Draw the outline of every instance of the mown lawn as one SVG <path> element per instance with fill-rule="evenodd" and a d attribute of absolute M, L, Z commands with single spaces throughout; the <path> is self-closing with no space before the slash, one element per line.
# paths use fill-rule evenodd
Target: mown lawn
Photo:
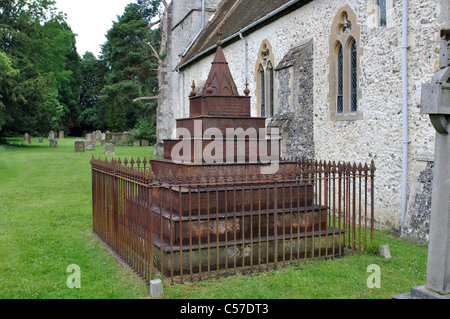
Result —
<path fill-rule="evenodd" d="M 92 152 L 74 153 L 74 137 L 59 141 L 58 149 L 50 149 L 46 138 L 43 144 L 38 144 L 38 138 L 32 138 L 32 145 L 23 146 L 23 138 L 7 139 L 8 145 L 0 146 L 0 299 L 67 299 L 142 299 L 149 298 L 149 289 L 129 270 L 120 265 L 108 252 L 92 233 L 91 202 L 91 181 L 90 160 L 92 156 L 106 158 L 101 147 Z M 389 244 L 394 259 L 386 260 L 377 255 L 373 248 L 370 253 L 357 254 L 340 259 L 301 263 L 284 268 L 246 276 L 239 275 L 196 283 L 175 284 L 165 283 L 165 298 L 186 298 L 190 299 L 209 298 L 231 299 L 262 298 L 286 299 L 293 298 L 389 298 L 393 295 L 409 291 L 412 287 L 425 284 L 427 247 L 402 242 L 382 232 L 376 232 L 374 248 L 380 244 Z M 153 157 L 153 148 L 116 147 L 116 157 Z M 81 289 L 69 289 L 66 283 L 68 277 L 67 266 L 77 264 L 81 270 Z M 367 267 L 372 264 L 379 265 L 381 272 L 381 288 L 369 289 L 366 284 L 368 276 Z"/>

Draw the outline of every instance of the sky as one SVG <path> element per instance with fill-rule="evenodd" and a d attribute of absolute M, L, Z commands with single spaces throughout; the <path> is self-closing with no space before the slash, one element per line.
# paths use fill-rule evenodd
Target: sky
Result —
<path fill-rule="evenodd" d="M 101 50 L 101 46 L 106 40 L 105 36 L 108 30 L 112 27 L 113 21 L 117 21 L 117 17 L 122 15 L 127 4 L 138 2 L 135 0 L 56 0 L 56 6 L 59 10 L 67 14 L 67 21 L 75 34 L 77 35 L 76 39 L 78 55 L 83 56 L 86 51 L 92 52 L 95 56 L 99 56 Z"/>

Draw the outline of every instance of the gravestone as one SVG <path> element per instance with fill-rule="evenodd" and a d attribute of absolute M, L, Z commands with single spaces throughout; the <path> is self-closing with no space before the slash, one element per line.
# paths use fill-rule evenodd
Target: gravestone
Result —
<path fill-rule="evenodd" d="M 64 139 L 64 131 L 60 131 L 59 134 L 59 139 L 62 140 Z"/>
<path fill-rule="evenodd" d="M 139 147 L 140 145 L 140 141 L 134 141 L 133 143 L 133 147 Z"/>
<path fill-rule="evenodd" d="M 86 150 L 93 151 L 95 150 L 95 146 L 96 142 L 91 140 L 87 140 L 86 143 Z"/>
<path fill-rule="evenodd" d="M 95 132 L 95 141 L 97 142 L 101 142 L 102 138 L 102 132 L 98 130 Z"/>
<path fill-rule="evenodd" d="M 55 139 L 51 139 L 49 140 L 50 146 L 50 148 L 57 148 L 58 146 L 58 141 Z"/>
<path fill-rule="evenodd" d="M 161 298 L 164 296 L 163 289 L 163 285 L 161 280 L 160 279 L 150 280 L 150 294 L 152 298 Z"/>
<path fill-rule="evenodd" d="M 132 134 L 129 132 L 124 132 L 123 139 L 126 140 L 130 140 L 132 138 Z"/>
<path fill-rule="evenodd" d="M 110 143 L 106 143 L 104 146 L 104 150 L 106 155 L 115 155 L 114 148 L 114 144 Z"/>
<path fill-rule="evenodd" d="M 25 133 L 24 136 L 24 144 L 26 145 L 30 145 L 31 143 L 31 139 L 29 133 Z"/>
<path fill-rule="evenodd" d="M 78 138 L 75 142 L 75 152 L 85 152 L 85 141 L 83 140 L 78 140 Z"/>
<path fill-rule="evenodd" d="M 41 136 L 39 139 L 39 143 L 42 144 L 43 143 L 43 139 Z"/>
<path fill-rule="evenodd" d="M 390 252 L 390 248 L 389 245 L 380 245 L 379 248 L 379 253 L 383 258 L 387 259 L 391 259 L 392 257 Z"/>
<path fill-rule="evenodd" d="M 149 141 L 150 140 L 145 139 L 141 140 L 141 146 L 149 146 Z"/>
<path fill-rule="evenodd" d="M 450 68 L 450 30 L 441 30 L 440 68 L 435 74 L 431 82 L 423 85 L 422 90 L 421 114 L 429 114 L 433 126 L 436 130 L 435 153 L 435 161 L 433 177 L 429 242 L 428 251 L 426 285 L 412 288 L 410 293 L 393 297 L 397 299 L 450 299 L 450 182 Z"/>
<path fill-rule="evenodd" d="M 52 131 L 49 132 L 48 140 L 50 140 L 54 139 L 54 132 Z"/>
<path fill-rule="evenodd" d="M 92 137 L 92 134 L 88 133 L 87 135 L 86 133 L 86 139 L 87 141 L 91 141 Z"/>
<path fill-rule="evenodd" d="M 109 131 L 108 130 L 105 134 L 105 137 L 106 143 L 111 143 L 112 141 L 112 133 Z"/>

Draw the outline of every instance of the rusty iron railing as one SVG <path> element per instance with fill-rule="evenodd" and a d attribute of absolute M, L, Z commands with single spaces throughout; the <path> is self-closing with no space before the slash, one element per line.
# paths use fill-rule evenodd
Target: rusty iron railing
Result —
<path fill-rule="evenodd" d="M 303 159 L 296 160 L 295 170 L 279 172 L 273 175 L 262 175 L 252 170 L 242 175 L 227 176 L 222 172 L 215 176 L 189 175 L 155 173 L 147 160 L 99 160 L 92 158 L 92 176 L 93 232 L 145 279 L 151 279 L 157 274 L 169 277 L 171 281 L 199 280 L 216 276 L 271 269 L 296 261 L 341 256 L 349 250 L 358 251 L 365 250 L 373 240 L 374 218 L 374 162 L 369 165 L 314 161 Z"/>

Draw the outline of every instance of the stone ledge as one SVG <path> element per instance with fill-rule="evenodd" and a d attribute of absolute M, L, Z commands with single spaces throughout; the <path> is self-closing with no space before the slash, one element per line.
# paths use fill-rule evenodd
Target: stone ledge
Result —
<path fill-rule="evenodd" d="M 432 291 L 428 289 L 424 286 L 420 286 L 416 287 L 413 287 L 410 292 L 398 295 L 393 296 L 392 298 L 395 299 L 442 299 L 447 300 L 445 299 L 450 299 L 450 294 L 444 295 L 442 295 L 436 292 Z"/>

